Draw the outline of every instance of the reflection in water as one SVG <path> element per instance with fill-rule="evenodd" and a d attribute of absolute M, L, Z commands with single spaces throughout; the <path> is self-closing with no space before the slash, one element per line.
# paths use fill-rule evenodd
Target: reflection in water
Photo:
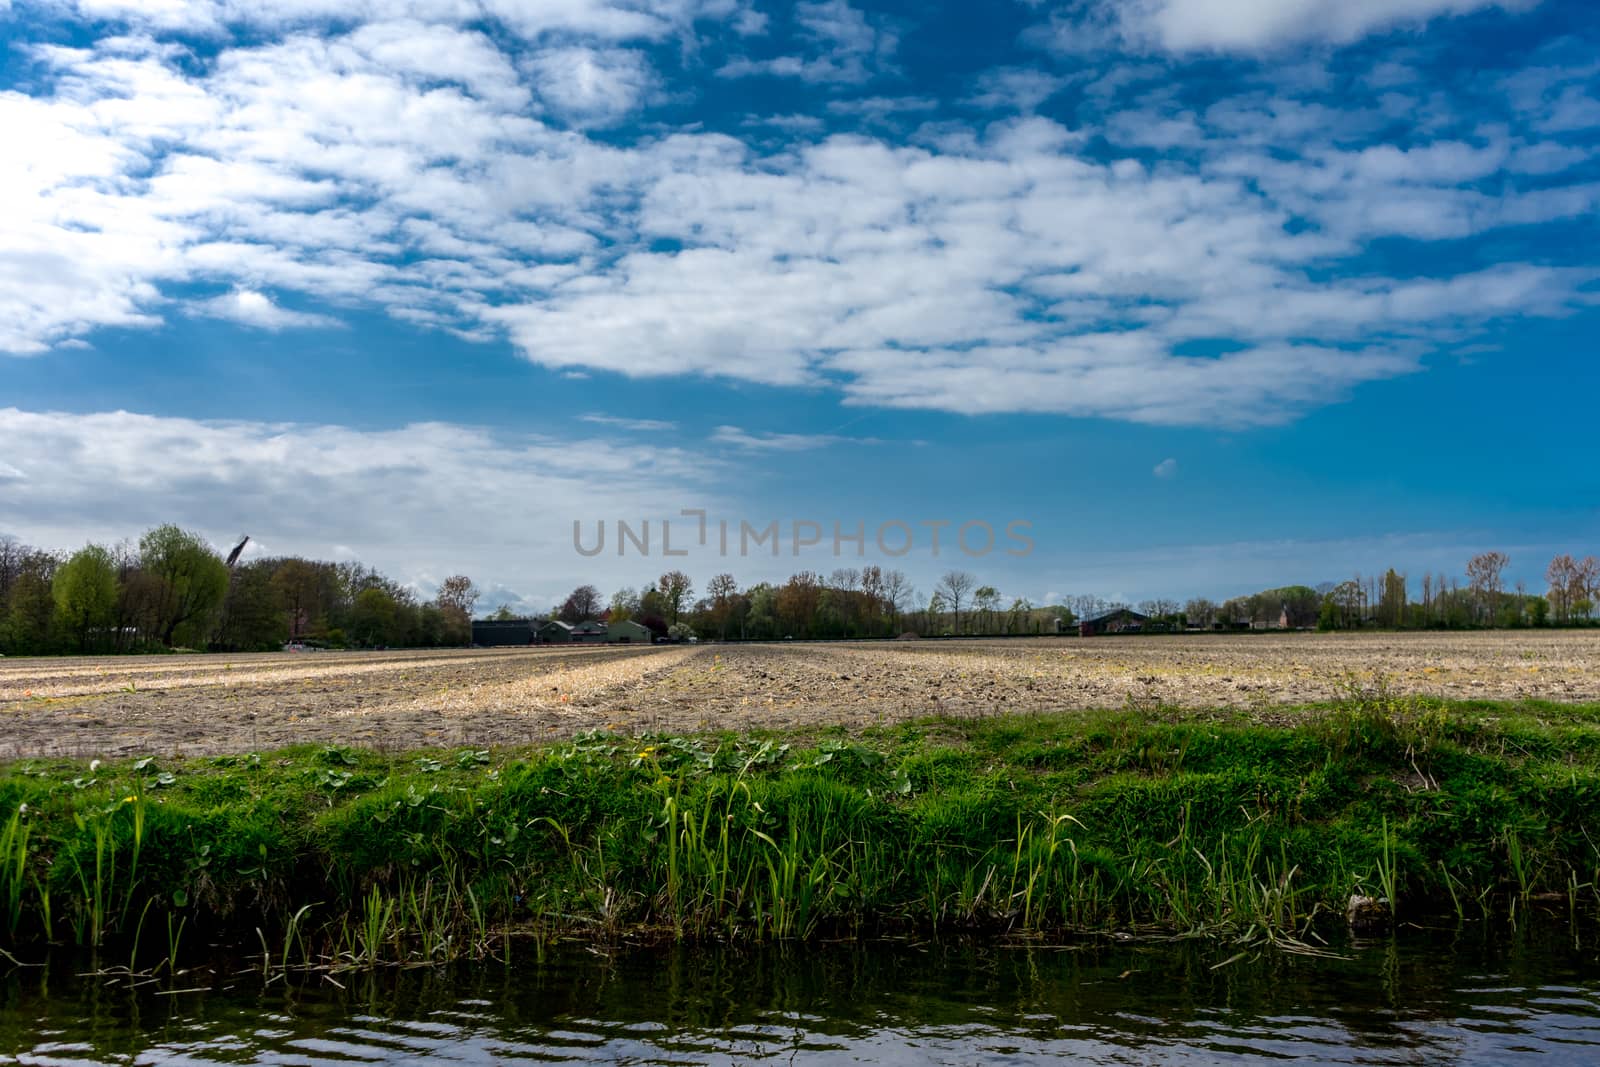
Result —
<path fill-rule="evenodd" d="M 203 992 L 165 994 L 159 984 L 131 990 L 65 974 L 71 967 L 12 975 L 0 984 L 0 1063 L 59 1064 L 121 1063 L 162 1064 L 544 1063 L 727 1064 L 768 1060 L 799 1063 L 968 1064 L 1035 1062 L 1067 1056 L 1084 1063 L 1187 1064 L 1243 1059 L 1338 1063 L 1600 1063 L 1600 962 L 1592 945 L 1525 931 L 1506 941 L 1414 933 L 1401 942 L 1352 946 L 1347 961 L 1278 956 L 1211 969 L 1226 953 L 1182 945 L 1019 947 L 961 944 L 876 944 L 742 950 L 703 948 L 630 949 L 605 958 L 575 946 L 539 962 L 341 977 L 345 990 L 321 980 L 296 989 L 240 975 Z"/>

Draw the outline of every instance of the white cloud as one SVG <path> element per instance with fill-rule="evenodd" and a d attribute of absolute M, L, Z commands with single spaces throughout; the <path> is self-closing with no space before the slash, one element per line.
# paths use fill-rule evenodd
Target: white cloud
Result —
<path fill-rule="evenodd" d="M 877 445 L 885 443 L 877 438 L 856 438 L 831 434 L 803 434 L 764 432 L 751 433 L 734 426 L 724 425 L 716 428 L 710 439 L 715 443 L 722 444 L 749 451 L 793 452 L 814 450 L 841 445 Z"/>
<path fill-rule="evenodd" d="M 988 71 L 977 80 L 977 91 L 970 101 L 974 106 L 986 109 L 1030 112 L 1065 87 L 1067 79 L 1035 68 L 1014 67 Z"/>
<path fill-rule="evenodd" d="M 122 412 L 81 415 L 0 409 L 0 452 L 30 477 L 6 482 L 6 521 L 21 540 L 49 547 L 79 546 L 86 538 L 110 542 L 163 522 L 178 522 L 225 546 L 244 531 L 282 553 L 362 560 L 407 583 L 430 574 L 466 572 L 484 584 L 503 583 L 553 597 L 575 573 L 621 582 L 640 566 L 638 558 L 579 557 L 572 548 L 572 523 L 667 515 L 689 506 L 728 508 L 713 487 L 719 465 L 668 446 L 643 450 L 624 442 L 502 434 L 468 426 L 428 422 L 387 430 L 358 430 L 345 427 L 156 417 Z"/>
<path fill-rule="evenodd" d="M 1257 0 L 1102 0 L 1101 15 L 1111 17 L 1125 39 L 1178 52 L 1205 50 L 1230 51 L 1259 51 L 1307 41 L 1345 44 L 1377 31 L 1418 27 L 1435 18 L 1462 15 L 1490 9 L 1518 11 L 1534 6 L 1537 0 Z M 1084 31 L 1081 24 L 1065 23 L 1057 26 L 1062 36 Z M 1090 20 L 1089 27 L 1105 27 L 1106 19 Z"/>
<path fill-rule="evenodd" d="M 939 102 L 931 97 L 867 97 L 832 101 L 827 106 L 827 110 L 832 114 L 859 115 L 880 119 L 890 115 L 930 111 L 938 108 Z"/>
<path fill-rule="evenodd" d="M 1159 479 L 1169 480 L 1175 477 L 1178 471 L 1178 460 L 1168 457 L 1153 467 L 1153 474 Z"/>
<path fill-rule="evenodd" d="M 228 27 L 275 31 L 357 21 L 388 22 L 406 18 L 462 25 L 494 20 L 516 35 L 532 40 L 555 34 L 579 34 L 607 40 L 660 39 L 681 32 L 699 18 L 731 19 L 744 28 L 752 26 L 749 5 L 728 0 L 492 0 L 21 0 L 20 6 L 75 13 L 81 19 L 119 21 L 140 29 L 215 34 Z"/>
<path fill-rule="evenodd" d="M 893 47 L 892 41 L 886 42 L 880 31 L 871 26 L 863 12 L 844 0 L 821 0 L 817 2 L 801 1 L 795 8 L 795 21 L 818 40 L 828 43 L 840 51 L 851 53 L 866 53 Z"/>
<path fill-rule="evenodd" d="M 785 55 L 763 59 L 737 55 L 718 70 L 719 76 L 733 78 L 759 75 L 795 78 L 806 82 L 852 84 L 863 83 L 889 68 L 889 61 L 898 46 L 898 36 L 891 30 L 868 19 L 864 13 L 844 0 L 823 0 L 814 3 L 803 0 L 794 7 L 794 21 L 801 35 L 809 41 L 815 54 L 809 56 Z"/>
<path fill-rule="evenodd" d="M 630 418 L 598 414 L 585 414 L 578 417 L 580 421 L 613 427 L 634 432 L 663 432 L 675 430 L 678 426 L 675 422 L 662 420 Z"/>
<path fill-rule="evenodd" d="M 342 326 L 339 320 L 324 315 L 294 311 L 275 304 L 267 294 L 251 290 L 240 289 L 191 306 L 194 314 L 233 321 L 240 324 L 271 331 L 295 328 L 325 328 Z"/>
<path fill-rule="evenodd" d="M 581 125 L 611 121 L 653 93 L 641 54 L 606 42 L 542 41 L 519 67 L 498 39 L 439 7 L 423 14 L 446 22 L 373 19 L 322 33 L 282 29 L 202 60 L 150 36 L 36 48 L 36 95 L 0 91 L 0 123 L 19 150 L 0 155 L 0 351 L 38 355 L 106 326 L 157 327 L 165 314 L 218 314 L 268 328 L 327 324 L 326 310 L 381 308 L 401 321 L 475 340 L 508 338 L 531 360 L 564 374 L 693 375 L 838 390 L 852 403 L 969 412 L 1031 411 L 1205 425 L 1281 422 L 1372 380 L 1414 372 L 1442 345 L 1460 344 L 1492 318 L 1563 314 L 1594 303 L 1596 270 L 1506 262 L 1464 273 L 1448 261 L 1427 277 L 1375 276 L 1363 252 L 1374 239 L 1450 240 L 1593 214 L 1600 186 L 1580 179 L 1594 149 L 1537 135 L 1536 128 L 1588 74 L 1556 67 L 1509 85 L 1506 121 L 1416 137 L 1403 147 L 1367 144 L 1392 116 L 1371 102 L 1343 107 L 1257 87 L 1202 111 L 1174 107 L 1152 65 L 1105 71 L 1090 93 L 1144 95 L 1074 128 L 1031 114 L 978 125 L 942 122 L 915 137 L 821 136 L 812 120 L 772 119 L 748 140 L 696 129 L 589 137 Z M 825 60 L 842 51 L 880 61 L 895 39 L 844 4 L 812 4 L 799 12 Z M 657 36 L 727 4 L 610 6 L 577 1 L 540 17 L 666 20 Z M 1005 69 L 980 84 L 1022 110 L 1055 83 Z M 1223 338 L 1245 347 L 1213 360 L 1176 356 L 1186 342 Z M 865 113 L 924 100 L 869 97 L 846 104 Z M 1182 150 L 1152 164 L 1150 146 Z"/>
<path fill-rule="evenodd" d="M 845 57 L 841 60 L 830 56 L 823 56 L 807 59 L 795 56 L 781 56 L 758 60 L 742 55 L 731 60 L 717 70 L 718 77 L 739 78 L 758 76 L 792 78 L 811 83 L 823 83 L 834 82 L 852 84 L 869 80 L 871 74 L 857 57 Z"/>
<path fill-rule="evenodd" d="M 563 121 L 576 126 L 607 126 L 619 121 L 639 106 L 655 87 L 655 75 L 644 53 L 630 49 L 602 49 L 575 46 L 539 52 L 529 59 L 528 66 L 534 77 L 539 97 L 548 110 Z"/>

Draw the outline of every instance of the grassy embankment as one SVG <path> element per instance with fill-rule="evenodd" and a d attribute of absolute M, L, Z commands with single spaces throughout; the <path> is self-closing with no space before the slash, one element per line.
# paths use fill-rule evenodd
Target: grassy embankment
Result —
<path fill-rule="evenodd" d="M 27 956 L 47 941 L 100 947 L 135 970 L 171 966 L 217 941 L 281 965 L 354 965 L 508 951 L 514 934 L 653 932 L 664 936 L 764 939 L 889 930 L 1169 930 L 1252 941 L 1301 938 L 1340 924 L 1352 893 L 1397 899 L 1399 919 L 1442 908 L 1472 918 L 1515 911 L 1545 893 L 1579 906 L 1600 900 L 1600 706 L 1444 704 L 1376 692 L 1328 707 L 1272 711 L 1270 724 L 1248 713 L 1131 708 L 1116 712 L 933 721 L 848 735 L 627 739 L 598 734 L 540 749 L 383 754 L 317 746 L 218 758 L 88 764 L 39 760 L 0 767 L 0 945 Z"/>

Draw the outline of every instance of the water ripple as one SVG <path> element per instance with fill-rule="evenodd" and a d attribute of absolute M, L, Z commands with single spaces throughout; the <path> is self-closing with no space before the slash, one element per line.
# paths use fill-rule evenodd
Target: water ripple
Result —
<path fill-rule="evenodd" d="M 913 950 L 884 946 L 765 950 L 642 950 L 601 961 L 587 953 L 554 956 L 541 965 L 375 975 L 348 980 L 347 988 L 243 985 L 177 997 L 14 975 L 0 983 L 0 1064 L 300 1065 L 318 1067 L 357 1064 L 784 1064 L 994 1065 L 1054 1062 L 1180 1065 L 1226 1061 L 1342 1065 L 1600 1063 L 1600 968 L 1593 949 L 1579 951 L 1569 937 L 1533 944 L 1366 946 L 1345 961 L 1271 957 L 1211 971 L 1218 958 L 1192 946 L 1114 947 L 1062 954 L 960 945 Z"/>

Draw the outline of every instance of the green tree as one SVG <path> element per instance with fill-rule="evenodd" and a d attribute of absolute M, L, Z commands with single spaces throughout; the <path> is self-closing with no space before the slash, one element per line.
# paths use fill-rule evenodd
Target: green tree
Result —
<path fill-rule="evenodd" d="M 0 605 L 0 647 L 11 653 L 43 653 L 51 650 L 54 639 L 55 604 L 52 589 L 52 577 L 60 562 L 53 553 L 20 547 L 15 557 L 7 562 L 5 599 Z"/>
<path fill-rule="evenodd" d="M 230 650 L 262 651 L 277 648 L 288 638 L 288 617 L 282 606 L 278 589 L 273 582 L 276 567 L 274 561 L 262 560 L 235 567 L 231 578 L 224 610 L 224 620 L 219 636 L 222 645 Z"/>
<path fill-rule="evenodd" d="M 272 583 L 285 616 L 290 639 L 302 637 L 314 629 L 324 609 L 322 590 L 328 582 L 325 567 L 300 558 L 290 558 L 278 562 L 272 577 Z"/>
<path fill-rule="evenodd" d="M 1543 596 L 1530 596 L 1528 600 L 1530 619 L 1532 625 L 1541 627 L 1548 624 L 1549 612 L 1549 601 Z"/>
<path fill-rule="evenodd" d="M 973 594 L 973 610 L 979 614 L 979 633 L 992 633 L 994 628 L 994 614 L 1000 605 L 1000 593 L 994 586 L 985 585 L 976 589 Z"/>
<path fill-rule="evenodd" d="M 163 643 L 172 647 L 181 627 L 189 638 L 201 633 L 206 620 L 223 602 L 228 586 L 228 571 L 223 562 L 199 536 L 170 524 L 151 529 L 140 540 L 140 568 L 159 582 L 155 612 L 157 631 Z"/>
<path fill-rule="evenodd" d="M 382 588 L 374 586 L 362 590 L 356 596 L 350 616 L 349 632 L 359 644 L 369 646 L 390 644 L 399 614 L 399 605 L 394 596 Z"/>
<path fill-rule="evenodd" d="M 663 599 L 665 607 L 670 613 L 670 621 L 674 624 L 678 622 L 683 606 L 692 599 L 693 587 L 690 578 L 681 570 L 672 570 L 661 575 L 656 586 Z"/>
<path fill-rule="evenodd" d="M 608 606 L 608 619 L 612 622 L 620 622 L 634 619 L 640 612 L 640 598 L 637 592 L 631 588 L 625 587 L 613 593 Z"/>
<path fill-rule="evenodd" d="M 89 544 L 75 554 L 55 572 L 52 587 L 57 615 L 64 630 L 76 636 L 80 652 L 88 652 L 90 633 L 109 627 L 115 616 L 119 594 L 116 565 L 110 552 L 102 546 Z"/>
<path fill-rule="evenodd" d="M 776 635 L 778 624 L 777 590 L 768 583 L 760 583 L 749 591 L 750 606 L 747 618 L 747 636 L 757 639 L 767 639 Z"/>

